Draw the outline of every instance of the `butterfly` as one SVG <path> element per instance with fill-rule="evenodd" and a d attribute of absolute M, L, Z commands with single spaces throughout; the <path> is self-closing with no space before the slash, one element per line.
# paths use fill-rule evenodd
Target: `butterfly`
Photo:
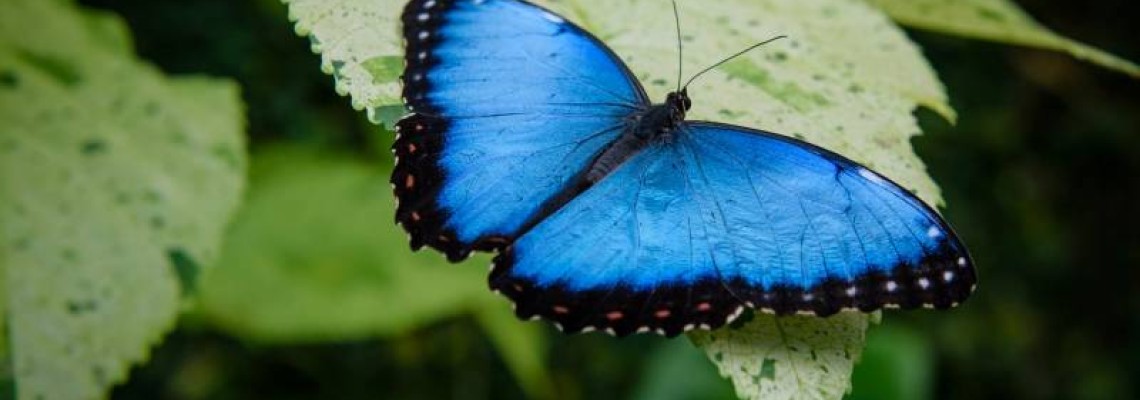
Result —
<path fill-rule="evenodd" d="M 685 120 L 692 103 L 685 87 L 668 94 L 663 104 L 654 104 L 626 65 L 596 37 L 551 11 L 521 0 L 412 0 L 401 14 L 406 51 L 402 93 L 408 114 L 396 124 L 397 138 L 392 148 L 397 158 L 391 181 L 398 199 L 396 221 L 408 232 L 413 250 L 428 246 L 459 262 L 474 251 L 496 251 L 488 281 L 490 288 L 513 301 L 518 318 L 547 320 L 565 332 L 605 331 L 620 336 L 648 331 L 671 337 L 694 328 L 716 329 L 751 309 L 783 315 L 801 313 L 829 316 L 843 310 L 871 311 L 884 307 L 949 309 L 969 297 L 976 282 L 975 268 L 962 242 L 936 212 L 898 184 L 842 156 L 809 143 L 765 131 L 712 122 Z"/>

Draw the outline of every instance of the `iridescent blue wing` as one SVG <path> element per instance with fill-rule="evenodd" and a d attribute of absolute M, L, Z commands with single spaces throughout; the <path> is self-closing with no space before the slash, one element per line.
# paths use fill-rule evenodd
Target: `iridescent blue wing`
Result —
<path fill-rule="evenodd" d="M 529 231 L 497 257 L 490 280 L 491 287 L 513 299 L 520 318 L 540 316 L 557 322 L 564 330 L 606 329 L 620 335 L 649 330 L 672 336 L 694 327 L 716 328 L 731 320 L 746 307 L 784 314 L 808 311 L 824 317 L 844 309 L 874 310 L 884 306 L 948 308 L 967 298 L 975 282 L 974 269 L 963 245 L 939 215 L 897 184 L 843 157 L 809 144 L 774 134 L 725 125 L 698 122 L 683 124 L 669 142 L 653 144 Z"/>
<path fill-rule="evenodd" d="M 406 53 L 403 96 L 411 113 L 397 124 L 398 138 L 393 147 L 398 160 L 391 179 L 399 202 L 396 219 L 410 233 L 413 249 L 426 244 L 445 252 L 451 260 L 463 259 L 471 250 L 490 250 L 508 243 L 547 203 L 573 182 L 600 150 L 619 135 L 634 112 L 648 105 L 644 92 L 621 61 L 599 41 L 584 30 L 535 5 L 515 0 L 460 1 L 456 0 L 412 0 L 403 12 Z"/>

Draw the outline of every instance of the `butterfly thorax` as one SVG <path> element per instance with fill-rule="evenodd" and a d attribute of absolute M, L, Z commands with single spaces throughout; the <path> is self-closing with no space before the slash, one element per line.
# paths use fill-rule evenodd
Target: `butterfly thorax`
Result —
<path fill-rule="evenodd" d="M 683 89 L 676 92 L 669 93 L 664 103 L 652 105 L 643 111 L 633 115 L 629 126 L 622 132 L 621 136 L 607 147 L 596 157 L 591 165 L 586 178 L 591 184 L 599 181 L 643 148 L 654 142 L 672 142 L 677 125 L 684 121 L 686 112 L 691 106 L 691 101 L 687 95 L 687 90 Z"/>

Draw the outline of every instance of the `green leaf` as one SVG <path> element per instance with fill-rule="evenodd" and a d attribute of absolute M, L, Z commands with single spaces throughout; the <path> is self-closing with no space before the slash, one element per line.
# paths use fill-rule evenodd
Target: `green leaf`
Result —
<path fill-rule="evenodd" d="M 369 119 L 380 124 L 380 107 L 400 103 L 399 68 L 391 68 L 395 61 L 402 67 L 402 39 L 397 31 L 400 12 L 405 2 L 401 0 L 362 1 L 358 0 L 282 0 L 289 5 L 289 17 L 296 22 L 296 33 L 310 38 L 312 50 L 322 56 L 321 69 L 335 78 L 337 92 L 343 95 L 350 94 L 353 107 L 359 110 L 367 110 Z M 390 126 L 392 121 L 386 121 Z"/>
<path fill-rule="evenodd" d="M 116 17 L 78 10 L 67 1 L 8 1 L 0 18 L 0 225 L 0 262 L 11 365 L 19 398 L 71 399 L 100 397 L 112 385 L 123 380 L 130 366 L 147 358 L 150 347 L 170 329 L 193 282 L 183 280 L 213 261 L 225 223 L 239 202 L 245 168 L 242 108 L 236 86 L 226 81 L 200 78 L 169 79 L 131 55 L 126 30 Z"/>
<path fill-rule="evenodd" d="M 921 132 L 911 113 L 918 106 L 929 107 L 949 119 L 955 118 L 942 86 L 914 44 L 882 12 L 863 3 L 822 0 L 724 0 L 713 2 L 679 1 L 685 49 L 684 68 L 690 74 L 749 45 L 783 34 L 790 39 L 772 43 L 707 74 L 689 88 L 695 104 L 690 117 L 733 123 L 773 131 L 800 138 L 852 157 L 904 185 L 930 204 L 941 204 L 940 192 L 909 145 L 909 139 Z M 380 123 L 379 112 L 400 104 L 398 83 L 389 59 L 403 56 L 397 18 L 404 1 L 286 0 L 299 33 L 309 36 L 324 61 L 325 70 L 335 75 L 338 92 L 352 96 L 354 107 L 368 110 L 372 120 Z M 661 100 L 675 86 L 677 57 L 671 8 L 660 1 L 571 1 L 538 1 L 602 38 L 630 67 L 654 99 Z M 727 329 L 699 336 L 719 346 L 744 347 L 763 343 L 802 342 L 825 349 L 860 347 L 867 316 L 856 314 L 826 319 L 799 318 L 788 336 L 773 336 L 772 319 L 760 316 L 741 333 Z M 822 381 L 774 381 L 781 386 L 764 388 L 779 393 L 825 393 L 837 399 L 845 392 L 857 351 L 850 351 L 847 357 L 827 357 L 829 374 L 818 375 Z M 771 352 L 784 370 L 809 370 L 820 365 L 791 351 Z M 748 358 L 748 353 L 720 351 L 716 363 L 764 370 L 764 359 Z M 758 397 L 759 393 L 749 382 L 735 381 L 742 397 Z"/>
<path fill-rule="evenodd" d="M 709 359 L 702 350 L 685 341 L 671 340 L 659 347 L 645 361 L 645 370 L 631 397 L 636 400 L 696 400 L 735 399 L 736 395 L 731 383 L 721 378 L 715 370 L 708 368 Z"/>
<path fill-rule="evenodd" d="M 840 399 L 847 393 L 850 387 L 849 379 L 854 363 L 859 357 L 864 345 L 864 337 L 869 318 L 868 314 L 845 312 L 828 318 L 797 316 L 785 317 L 757 314 L 755 319 L 740 329 L 732 329 L 721 332 L 696 332 L 689 335 L 697 345 L 702 347 L 718 365 L 721 374 L 731 378 L 740 396 L 755 399 Z"/>
<path fill-rule="evenodd" d="M 346 154 L 327 154 L 296 147 L 276 147 L 254 154 L 248 202 L 232 224 L 218 268 L 204 279 L 199 307 L 203 315 L 218 325 L 242 337 L 267 342 L 296 342 L 349 339 L 402 333 L 436 320 L 470 311 L 471 304 L 491 298 L 485 286 L 483 269 L 450 265 L 440 256 L 429 252 L 413 253 L 407 247 L 405 233 L 392 221 L 394 207 L 387 172 Z"/>
<path fill-rule="evenodd" d="M 1140 66 L 1134 63 L 1098 49 L 1060 35 L 1041 25 L 1013 2 L 1008 0 L 867 0 L 871 4 L 876 5 L 900 23 L 917 28 L 954 35 L 1065 52 L 1079 59 L 1091 62 L 1106 68 L 1127 74 L 1135 78 L 1140 78 Z"/>
<path fill-rule="evenodd" d="M 476 311 L 476 317 L 501 356 L 530 398 L 539 399 L 550 399 L 559 398 L 555 395 L 553 383 L 546 371 L 546 337 L 540 325 L 534 324 L 520 324 L 517 318 L 510 308 L 505 306 L 500 298 L 496 298 L 491 301 L 483 303 Z"/>
<path fill-rule="evenodd" d="M 904 325 L 892 324 L 875 327 L 869 331 L 867 345 L 860 362 L 853 373 L 854 389 L 847 400 L 892 400 L 925 399 L 933 398 L 935 360 L 929 339 L 913 329 L 907 329 Z"/>
<path fill-rule="evenodd" d="M 446 318 L 473 313 L 527 393 L 536 398 L 550 398 L 552 385 L 545 373 L 545 344 L 538 326 L 517 323 L 507 304 L 487 289 L 484 268 L 472 268 L 472 264 L 487 265 L 489 258 L 480 256 L 465 265 L 452 265 L 433 252 L 413 253 L 407 246 L 406 234 L 392 221 L 394 206 L 387 171 L 343 153 L 323 153 L 304 146 L 279 146 L 261 150 L 254 154 L 247 205 L 236 217 L 226 241 L 218 269 L 205 276 L 196 315 L 240 337 L 265 343 L 290 343 L 356 339 L 403 334 Z"/>

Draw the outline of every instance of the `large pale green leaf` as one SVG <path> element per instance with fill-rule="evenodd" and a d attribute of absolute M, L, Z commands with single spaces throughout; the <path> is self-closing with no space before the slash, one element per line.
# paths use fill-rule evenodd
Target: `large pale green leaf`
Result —
<path fill-rule="evenodd" d="M 684 68 L 691 73 L 748 45 L 779 35 L 790 36 L 720 67 L 689 87 L 694 103 L 691 117 L 739 124 L 796 136 L 852 157 L 891 177 L 934 205 L 942 202 L 937 188 L 910 147 L 909 138 L 921 133 L 911 113 L 918 106 L 926 106 L 953 120 L 943 88 L 914 44 L 880 11 L 859 1 L 809 0 L 679 1 L 685 47 Z M 356 107 L 367 110 L 375 122 L 399 104 L 397 79 L 402 55 L 397 21 L 403 2 L 396 0 L 286 0 L 299 33 L 307 35 L 336 79 L 338 91 L 351 96 Z M 797 357 L 801 353 L 788 350 L 788 342 L 820 347 L 819 351 L 860 348 L 867 315 L 845 314 L 829 319 L 797 318 L 785 324 L 784 335 L 775 335 L 780 320 L 760 315 L 741 332 L 728 329 L 700 336 L 723 350 L 709 350 L 717 364 L 754 372 L 764 371 L 765 359 L 752 357 L 757 350 L 772 355 L 780 371 L 826 370 L 830 373 L 813 375 L 816 380 L 778 381 L 780 387 L 765 387 L 765 393 L 782 393 L 788 397 L 816 396 L 821 393 L 837 399 L 846 391 L 857 350 L 844 357 Z M 676 85 L 676 56 L 672 14 L 668 2 L 654 0 L 622 1 L 538 1 L 598 35 L 624 59 L 656 100 Z M 758 397 L 762 393 L 740 379 L 760 379 L 732 373 L 742 397 Z M 797 347 L 801 351 L 811 354 L 811 348 Z"/>
<path fill-rule="evenodd" d="M 181 306 L 180 297 L 192 290 L 198 269 L 212 263 L 223 227 L 239 200 L 244 181 L 244 145 L 242 109 L 236 87 L 228 82 L 201 78 L 170 79 L 133 57 L 124 25 L 114 17 L 79 10 L 66 1 L 8 1 L 0 18 L 0 269 L 12 371 L 19 398 L 71 399 L 100 397 L 108 387 L 122 380 L 132 364 L 146 359 L 149 349 L 171 326 Z"/>
<path fill-rule="evenodd" d="M 878 6 L 894 19 L 908 26 L 949 34 L 1065 52 L 1073 56 L 1140 79 L 1140 66 L 1106 52 L 1060 35 L 1041 25 L 1010 0 L 866 0 L 872 4 Z"/>
<path fill-rule="evenodd" d="M 525 390 L 535 397 L 549 397 L 551 384 L 542 367 L 545 360 L 541 333 L 532 326 L 513 323 L 513 314 L 487 289 L 484 269 L 448 264 L 442 256 L 428 252 L 412 253 L 407 246 L 405 233 L 393 222 L 394 205 L 386 171 L 342 152 L 325 154 L 301 147 L 274 147 L 254 154 L 248 203 L 237 216 L 228 235 L 218 268 L 204 277 L 199 302 L 199 316 L 243 338 L 264 343 L 289 343 L 352 339 L 401 334 L 451 316 L 474 313 Z M 471 263 L 487 265 L 487 257 L 479 257 Z"/>
<path fill-rule="evenodd" d="M 840 399 L 850 390 L 850 384 L 845 379 L 851 375 L 854 363 L 859 357 L 863 349 L 868 319 L 863 313 L 841 313 L 826 319 L 805 316 L 777 317 L 758 314 L 755 320 L 740 329 L 714 333 L 701 332 L 689 334 L 693 341 L 704 348 L 718 365 L 721 373 L 732 378 L 738 394 L 747 393 L 751 398 L 771 400 L 786 399 Z M 835 376 L 846 377 L 841 380 Z"/>
<path fill-rule="evenodd" d="M 482 268 L 463 268 L 448 264 L 442 257 L 428 252 L 412 253 L 406 245 L 405 233 L 393 222 L 394 206 L 386 172 L 346 154 L 322 154 L 294 147 L 279 147 L 255 153 L 247 206 L 239 213 L 231 227 L 218 268 L 204 278 L 198 309 L 215 323 L 245 338 L 268 342 L 295 342 L 348 339 L 401 333 L 430 322 L 469 311 L 472 305 L 489 300 Z"/>

